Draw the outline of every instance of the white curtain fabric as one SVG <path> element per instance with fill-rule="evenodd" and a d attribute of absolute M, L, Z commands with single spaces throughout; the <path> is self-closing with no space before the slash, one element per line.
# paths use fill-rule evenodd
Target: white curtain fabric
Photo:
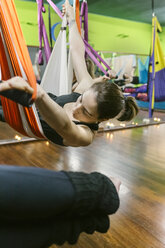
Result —
<path fill-rule="evenodd" d="M 66 17 L 64 16 L 62 23 L 62 29 L 61 29 L 57 39 L 50 57 L 46 68 L 43 76 L 41 84 L 45 91 L 53 94 L 58 96 L 60 95 L 67 94 L 71 92 L 71 81 L 69 84 L 68 77 L 71 78 L 71 76 L 68 76 L 67 55 L 66 31 Z M 68 70 L 71 72 L 71 69 Z"/>
<path fill-rule="evenodd" d="M 134 70 L 136 66 L 136 56 L 134 55 L 124 55 L 120 56 L 114 57 L 113 62 L 114 66 L 113 68 L 117 73 L 119 79 L 122 79 L 123 78 L 123 74 L 126 73 L 132 76 L 134 76 L 133 73 L 134 75 Z"/>

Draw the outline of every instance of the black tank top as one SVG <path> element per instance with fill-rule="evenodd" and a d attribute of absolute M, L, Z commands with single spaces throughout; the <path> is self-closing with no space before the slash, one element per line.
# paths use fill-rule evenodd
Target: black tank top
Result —
<path fill-rule="evenodd" d="M 59 145 L 64 146 L 63 142 L 63 138 L 53 129 L 45 122 L 39 114 L 40 118 L 40 120 L 43 130 L 45 136 L 54 143 Z M 78 98 L 81 94 L 74 92 L 73 93 L 66 95 L 56 96 L 50 93 L 48 93 L 49 97 L 59 105 L 62 107 L 64 107 L 64 105 L 70 102 L 76 102 Z M 98 124 L 94 123 L 87 123 L 75 121 L 72 121 L 77 125 L 84 125 L 88 126 L 91 130 L 97 131 L 98 129 Z"/>

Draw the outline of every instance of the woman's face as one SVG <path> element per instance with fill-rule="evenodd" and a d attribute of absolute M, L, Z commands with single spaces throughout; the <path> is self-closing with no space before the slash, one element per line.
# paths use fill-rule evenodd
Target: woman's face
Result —
<path fill-rule="evenodd" d="M 90 90 L 85 91 L 77 100 L 75 104 L 75 106 L 73 110 L 73 117 L 78 120 L 83 122 L 92 123 L 97 122 L 98 120 L 97 106 L 96 97 L 96 91 L 95 93 L 92 89 L 88 89 Z"/>

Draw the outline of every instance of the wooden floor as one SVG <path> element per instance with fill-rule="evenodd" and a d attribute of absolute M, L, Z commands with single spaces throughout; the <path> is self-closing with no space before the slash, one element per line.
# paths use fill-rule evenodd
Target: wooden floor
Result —
<path fill-rule="evenodd" d="M 66 248 L 72 247 L 79 248 L 165 248 L 165 123 L 157 126 L 152 126 L 141 128 L 137 128 L 110 133 L 108 132 L 98 134 L 93 144 L 85 148 L 64 148 L 57 146 L 49 145 L 44 141 L 18 144 L 12 145 L 0 146 L 0 164 L 14 164 L 28 166 L 33 166 L 52 169 L 57 171 L 62 170 L 83 171 L 88 172 L 97 171 L 103 173 L 108 176 L 118 177 L 122 182 L 120 194 L 121 204 L 119 211 L 114 215 L 110 217 L 111 227 L 106 234 L 96 233 L 92 235 L 81 234 L 79 241 L 74 247 L 66 244 L 61 247 Z M 57 248 L 55 245 L 50 248 Z M 4 128 L 2 125 L 0 128 Z"/>

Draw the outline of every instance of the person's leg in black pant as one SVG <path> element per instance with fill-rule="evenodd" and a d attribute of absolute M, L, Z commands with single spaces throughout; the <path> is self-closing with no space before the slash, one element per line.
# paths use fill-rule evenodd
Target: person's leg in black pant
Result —
<path fill-rule="evenodd" d="M 92 233 L 95 231 L 106 232 L 109 227 L 109 221 L 108 214 L 112 214 L 117 211 L 119 204 L 118 194 L 116 188 L 110 179 L 100 173 L 95 172 L 90 174 L 79 172 L 57 172 L 45 169 L 30 167 L 8 166 L 0 166 L 0 243 L 3 247 L 8 248 L 12 247 L 15 248 L 46 248 L 54 243 L 60 245 L 67 241 L 72 244 L 76 243 L 81 232 Z"/>
<path fill-rule="evenodd" d="M 0 218 L 7 220 L 27 220 L 44 219 L 56 216 L 61 213 L 67 210 L 71 207 L 75 197 L 75 191 L 68 177 L 65 173 L 48 170 L 39 168 L 31 167 L 7 166 L 0 166 Z"/>
<path fill-rule="evenodd" d="M 53 244 L 61 245 L 67 242 L 70 244 L 74 244 L 78 241 L 79 236 L 82 232 L 86 232 L 88 234 L 92 234 L 96 231 L 103 233 L 107 232 L 109 228 L 109 217 L 106 215 L 100 215 L 96 216 L 92 215 L 80 217 L 64 218 L 61 214 L 58 218 L 39 221 L 4 221 L 6 222 L 0 221 L 0 244 L 2 247 L 9 248 L 47 248 Z"/>

